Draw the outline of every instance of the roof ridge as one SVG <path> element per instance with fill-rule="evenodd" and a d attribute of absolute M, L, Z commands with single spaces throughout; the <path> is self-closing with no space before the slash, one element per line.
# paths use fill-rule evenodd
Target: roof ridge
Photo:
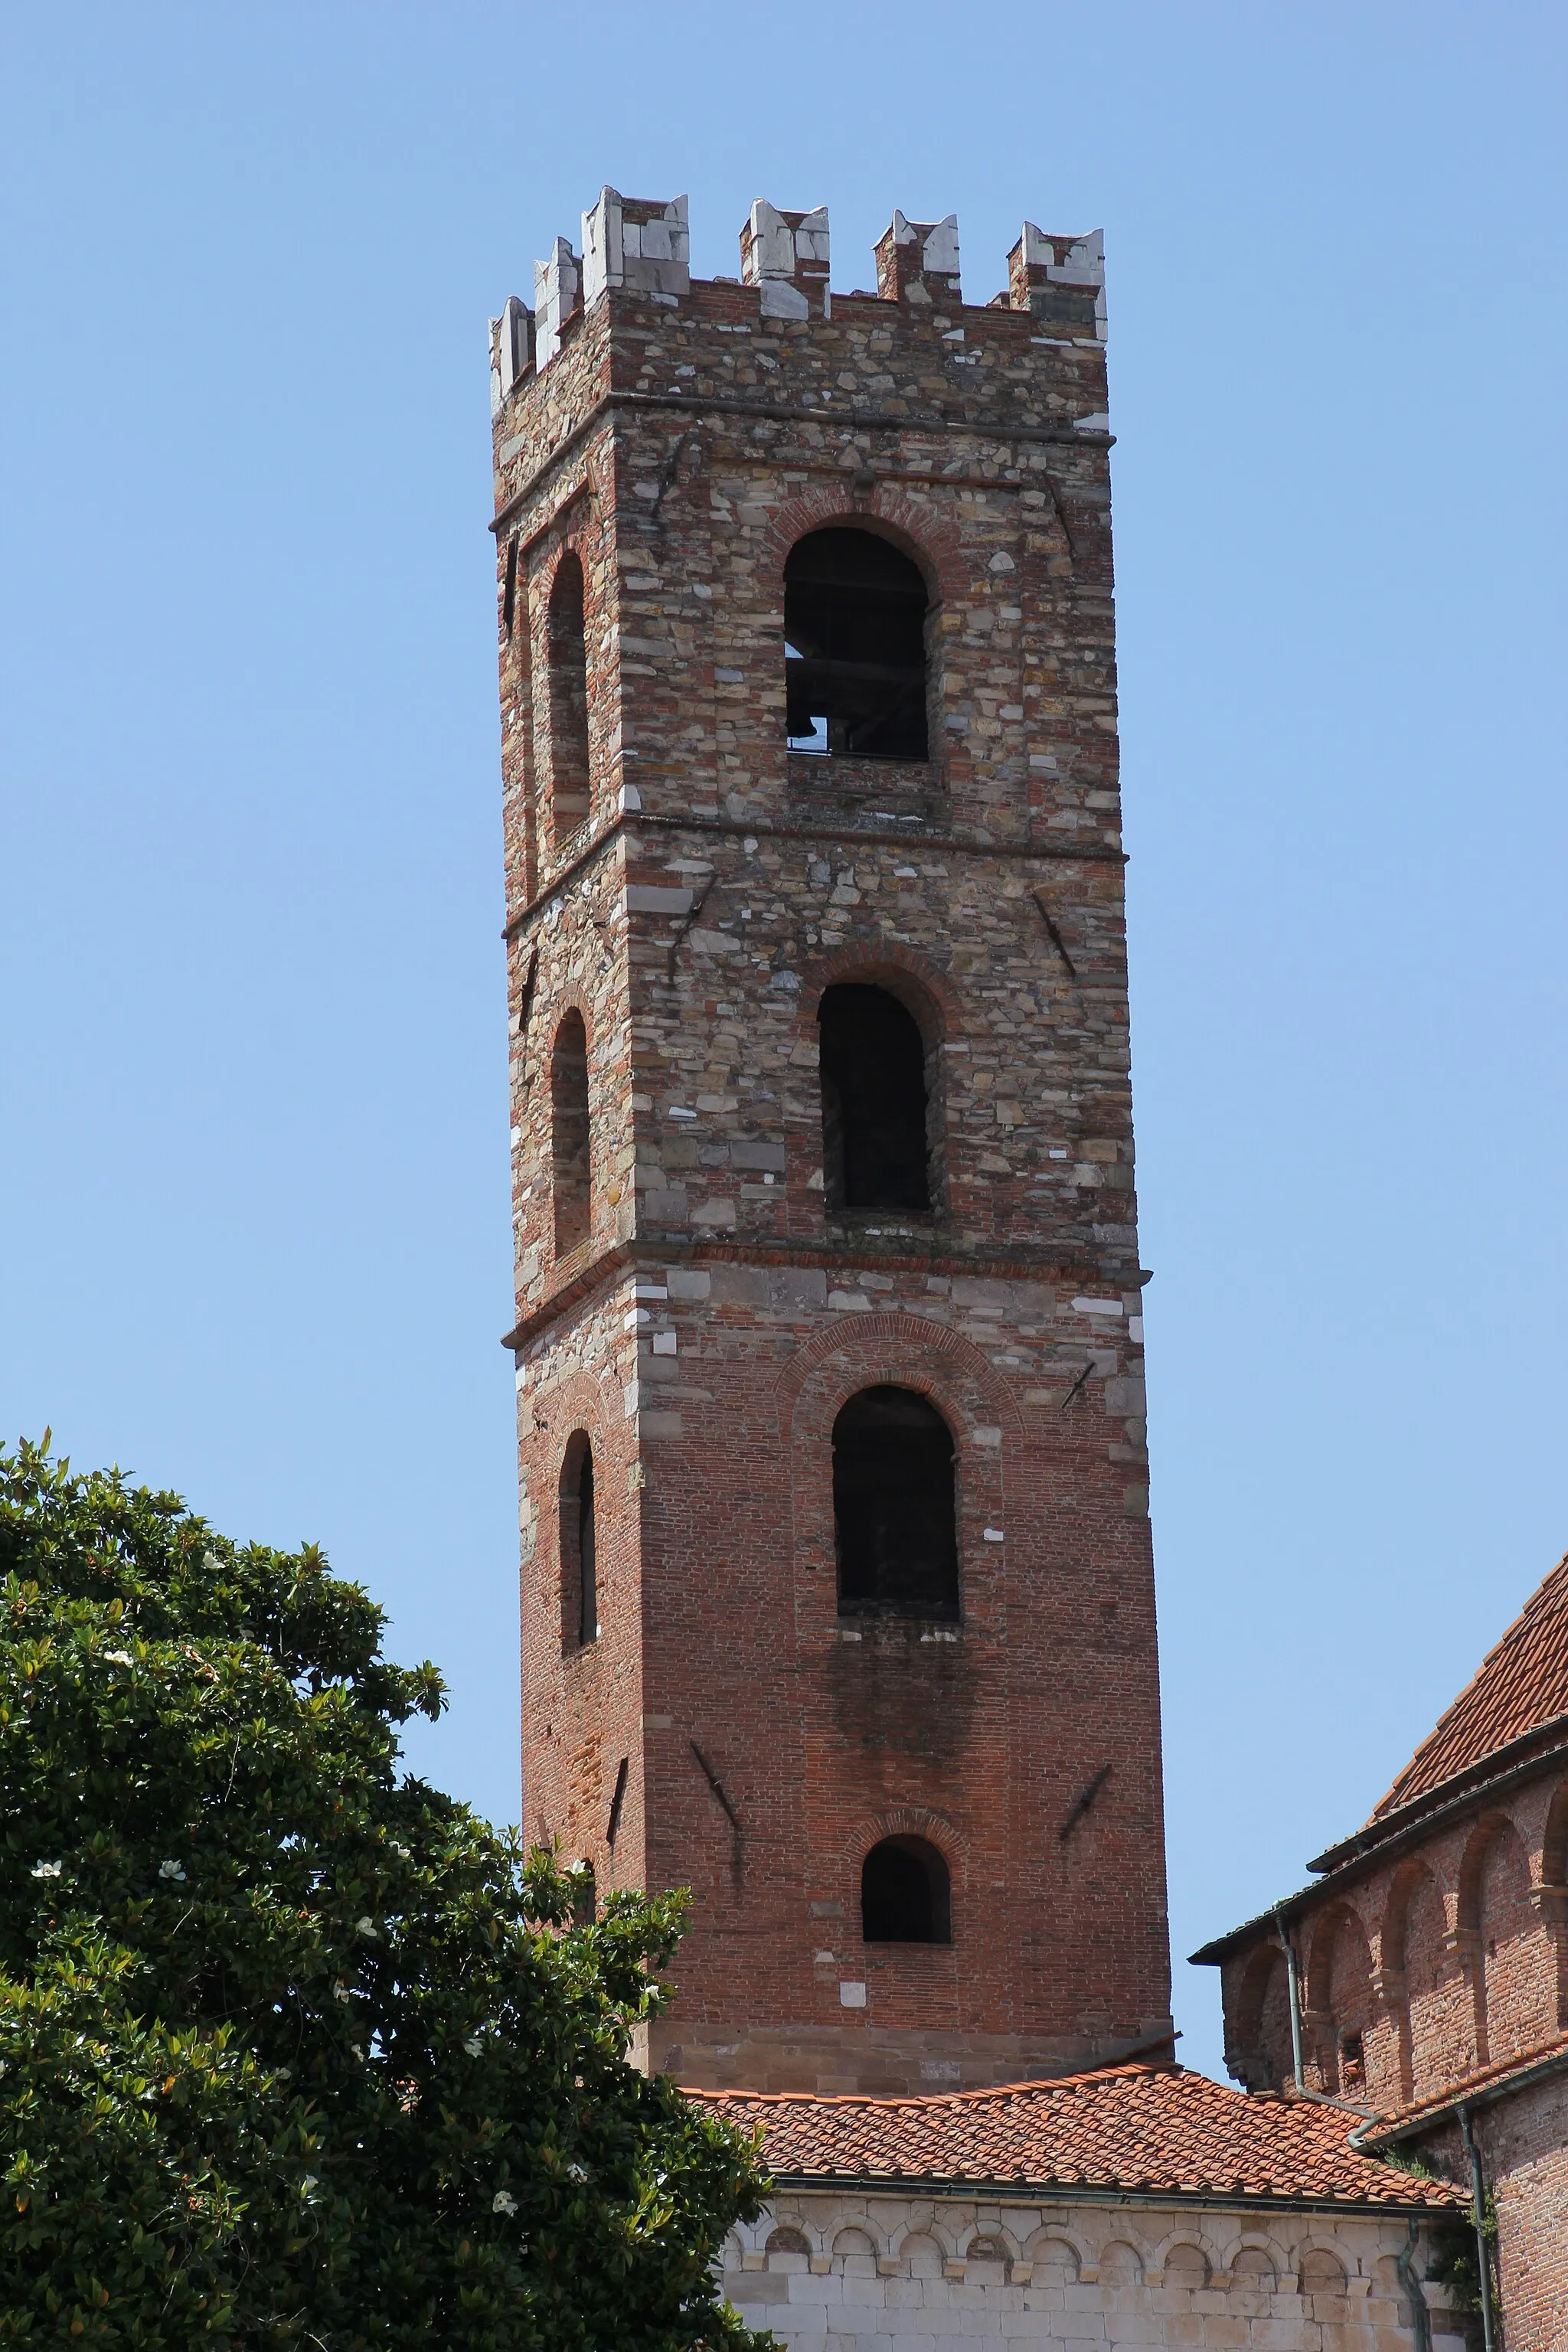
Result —
<path fill-rule="evenodd" d="M 1213 2083 L 1212 2079 L 1173 2062 L 1130 2061 L 1086 2070 L 1068 2076 L 1037 2078 L 947 2092 L 883 2095 L 853 2093 L 778 2092 L 751 2091 L 739 2086 L 721 2091 L 697 2085 L 680 2085 L 683 2095 L 706 2101 L 740 2100 L 761 2104 L 888 2109 L 947 2107 L 1009 2097 L 1023 2093 L 1057 2093 L 1086 2084 L 1132 2077 L 1177 2075 Z M 1233 2096 L 1227 2086 L 1215 2083 L 1213 2086 Z"/>
<path fill-rule="evenodd" d="M 1530 1696 L 1530 1675 L 1532 1665 L 1538 1677 L 1563 1663 L 1550 1657 L 1532 1661 L 1528 1654 L 1532 1636 L 1561 1620 L 1568 1630 L 1568 1556 L 1566 1552 L 1541 1580 L 1388 1788 L 1363 1826 L 1363 1832 L 1376 1827 L 1386 1814 L 1413 1803 L 1481 1763 L 1499 1748 L 1538 1729 L 1563 1710 L 1562 1692 L 1550 1706 Z M 1520 1695 L 1506 1688 L 1510 1666 L 1523 1669 L 1527 1723 L 1487 1724 L 1481 1704 L 1492 1685 L 1504 1702 Z M 1458 1732 L 1459 1757 L 1444 1756 L 1445 1734 L 1451 1746 Z M 1474 1745 L 1478 1733 L 1486 1745 Z M 1468 1720 L 1479 1715 L 1479 1725 Z"/>

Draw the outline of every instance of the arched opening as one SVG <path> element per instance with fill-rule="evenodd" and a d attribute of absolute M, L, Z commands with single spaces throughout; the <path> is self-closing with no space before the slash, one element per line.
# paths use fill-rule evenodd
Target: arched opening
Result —
<path fill-rule="evenodd" d="M 579 557 L 569 550 L 557 565 L 547 610 L 551 771 L 552 826 L 557 838 L 572 832 L 588 815 L 589 801 L 588 706 L 584 575 Z"/>
<path fill-rule="evenodd" d="M 820 1078 L 823 1108 L 825 1203 L 830 1209 L 887 1209 L 921 1212 L 931 1207 L 924 1040 L 910 1011 L 887 990 L 864 982 L 840 982 L 825 990 L 818 1007 Z"/>
<path fill-rule="evenodd" d="M 559 1506 L 559 1544 L 562 1586 L 563 1638 L 566 1645 L 583 1647 L 596 1640 L 599 1629 L 594 1466 L 588 1433 L 578 1431 L 569 1440 L 561 1471 Z"/>
<path fill-rule="evenodd" d="M 945 1420 L 925 1396 L 900 1386 L 878 1385 L 860 1391 L 842 1407 L 833 1430 L 833 1483 L 839 1614 L 954 1621 L 960 1616 L 952 1437 Z"/>
<path fill-rule="evenodd" d="M 865 1856 L 861 1876 L 862 1934 L 864 1941 L 947 1945 L 952 1941 L 950 1878 L 946 1863 L 936 1847 L 921 1838 L 900 1834 L 881 1841 Z"/>
<path fill-rule="evenodd" d="M 928 756 L 925 638 L 928 590 L 918 565 L 882 537 L 855 528 L 827 527 L 807 534 L 791 549 L 784 569 L 786 732 L 791 751 L 923 761 Z"/>
<path fill-rule="evenodd" d="M 1249 1958 L 1236 1994 L 1233 2014 L 1227 2020 L 1226 2058 L 1228 2068 L 1250 2093 L 1277 2091 L 1292 2077 L 1293 2052 L 1290 2026 L 1289 1974 L 1283 1951 L 1272 1940 L 1258 1948 Z"/>
<path fill-rule="evenodd" d="M 586 1032 L 582 1013 L 574 1009 L 566 1012 L 556 1032 L 551 1061 L 552 1171 L 555 1255 L 562 1258 L 588 1237 L 592 1221 L 590 1128 Z"/>

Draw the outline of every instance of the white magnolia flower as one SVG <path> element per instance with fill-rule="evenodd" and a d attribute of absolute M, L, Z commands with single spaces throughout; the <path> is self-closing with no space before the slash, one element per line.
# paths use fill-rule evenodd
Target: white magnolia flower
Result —
<path fill-rule="evenodd" d="M 378 1932 L 372 1919 L 368 1916 L 360 1917 L 356 1923 L 357 1931 L 369 1937 L 375 1937 Z"/>
<path fill-rule="evenodd" d="M 182 1883 L 185 1881 L 186 1874 L 183 1866 L 177 1860 L 165 1860 L 160 1864 L 159 1876 L 167 1881 Z"/>
<path fill-rule="evenodd" d="M 351 1990 L 343 1980 L 337 1980 L 332 1987 L 334 1998 L 341 2002 L 347 2003 L 352 1998 Z"/>
<path fill-rule="evenodd" d="M 318 2186 L 318 2177 L 313 2175 L 306 2175 L 301 2183 L 301 2193 L 307 2195 Z"/>
<path fill-rule="evenodd" d="M 567 2168 L 567 2177 L 575 2181 L 580 2183 L 587 2181 L 588 2174 L 581 2164 L 574 2162 Z"/>
<path fill-rule="evenodd" d="M 410 1861 L 412 1857 L 411 1850 L 402 1843 L 393 1841 L 390 1844 L 390 1851 L 403 1861 Z"/>
<path fill-rule="evenodd" d="M 481 2054 L 484 2045 L 482 2036 L 476 2035 L 466 2039 L 463 2045 L 467 2053 L 472 2057 L 477 2057 Z"/>
<path fill-rule="evenodd" d="M 102 1654 L 107 1662 L 130 1665 L 134 1664 L 132 1654 L 128 1652 L 121 1650 L 105 1651 Z"/>
<path fill-rule="evenodd" d="M 223 1563 L 210 1548 L 204 1551 L 202 1564 L 203 1568 L 208 1574 L 221 1574 Z"/>
<path fill-rule="evenodd" d="M 57 1862 L 41 1862 L 34 1866 L 31 1874 L 37 1879 L 58 1878 L 61 1875 L 62 1864 Z"/>
<path fill-rule="evenodd" d="M 518 2210 L 516 2201 L 506 2190 L 497 2191 L 492 2203 L 492 2212 L 514 2216 Z"/>
<path fill-rule="evenodd" d="M 352 2053 L 357 2060 L 363 2061 L 365 2054 L 363 2046 L 356 2044 L 350 2044 Z"/>

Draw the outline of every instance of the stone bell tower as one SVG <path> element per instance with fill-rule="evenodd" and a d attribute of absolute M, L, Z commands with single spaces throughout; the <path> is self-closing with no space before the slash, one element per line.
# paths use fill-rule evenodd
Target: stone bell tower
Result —
<path fill-rule="evenodd" d="M 525 1829 L 591 1867 L 596 1888 L 689 1886 L 693 1906 L 651 2063 L 707 2086 L 912 2092 L 1057 2074 L 1168 2045 L 1171 2029 L 1123 931 L 1100 243 L 1023 227 L 1003 290 L 979 308 L 962 298 L 957 223 L 894 221 L 876 249 L 876 291 L 830 292 L 828 215 L 752 206 L 735 278 L 690 278 L 686 205 L 605 191 L 491 330 L 516 1252 Z"/>

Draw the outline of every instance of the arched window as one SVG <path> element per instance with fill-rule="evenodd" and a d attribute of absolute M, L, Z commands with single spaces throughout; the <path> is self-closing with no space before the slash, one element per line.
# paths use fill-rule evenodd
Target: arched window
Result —
<path fill-rule="evenodd" d="M 948 1944 L 952 1941 L 950 1877 L 944 1858 L 931 1843 L 916 1836 L 900 1835 L 883 1840 L 866 1855 L 861 1873 L 862 1932 L 865 1942 Z"/>
<path fill-rule="evenodd" d="M 552 827 L 557 838 L 572 832 L 587 816 L 589 806 L 588 711 L 584 575 L 578 555 L 568 550 L 557 565 L 548 606 L 549 702 Z"/>
<path fill-rule="evenodd" d="M 959 1614 L 952 1436 L 944 1419 L 924 1396 L 902 1387 L 882 1384 L 862 1391 L 845 1403 L 833 1431 L 833 1480 L 839 1613 L 953 1621 Z"/>
<path fill-rule="evenodd" d="M 928 1107 L 924 1043 L 914 1019 L 903 1004 L 883 988 L 860 982 L 841 982 L 825 990 L 818 1009 L 824 1133 L 824 1184 L 826 1207 L 926 1211 L 931 1205 L 928 1155 Z"/>
<path fill-rule="evenodd" d="M 562 1586 L 563 1637 L 569 1646 L 584 1646 L 596 1639 L 599 1631 L 594 1470 L 590 1439 L 585 1432 L 578 1431 L 569 1439 L 561 1471 L 559 1506 L 559 1544 Z"/>
<path fill-rule="evenodd" d="M 552 1168 L 555 1255 L 562 1258 L 589 1236 L 592 1220 L 590 1129 L 586 1032 L 581 1013 L 572 1008 L 563 1017 L 555 1035 L 551 1062 Z"/>
<path fill-rule="evenodd" d="M 785 562 L 786 730 L 790 750 L 922 761 L 928 757 L 924 630 L 930 597 L 917 564 L 885 540 L 862 530 L 829 526 L 797 541 Z"/>

